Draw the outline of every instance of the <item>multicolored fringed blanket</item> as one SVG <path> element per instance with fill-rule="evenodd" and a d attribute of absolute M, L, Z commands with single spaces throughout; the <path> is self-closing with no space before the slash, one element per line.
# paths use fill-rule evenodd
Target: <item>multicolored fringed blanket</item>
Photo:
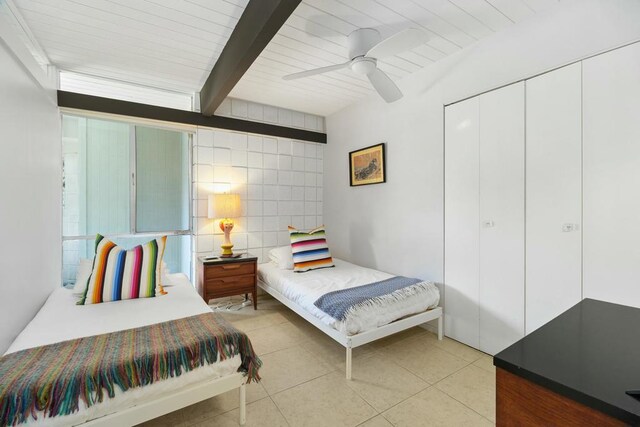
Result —
<path fill-rule="evenodd" d="M 314 302 L 315 306 L 337 320 L 344 321 L 349 317 L 358 316 L 362 311 L 373 310 L 381 308 L 416 295 L 429 295 L 431 301 L 435 300 L 435 307 L 439 299 L 439 292 L 434 283 L 422 281 L 418 279 L 397 276 L 385 280 L 365 285 L 334 291 L 323 295 Z"/>
<path fill-rule="evenodd" d="M 255 353 L 247 335 L 239 331 L 214 312 L 128 330 L 77 339 L 25 350 L 0 357 L 0 426 L 15 425 L 36 417 L 38 411 L 43 411 L 45 418 L 71 414 L 79 409 L 79 399 L 83 400 L 87 406 L 91 406 L 115 395 L 116 386 L 123 391 L 160 381 L 217 361 L 240 355 L 242 363 L 238 371 L 246 373 L 248 382 L 260 380 L 258 371 L 262 363 Z"/>

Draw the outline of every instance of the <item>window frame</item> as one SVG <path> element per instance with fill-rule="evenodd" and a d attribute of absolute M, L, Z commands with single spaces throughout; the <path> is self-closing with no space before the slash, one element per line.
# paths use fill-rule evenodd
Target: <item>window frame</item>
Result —
<path fill-rule="evenodd" d="M 116 122 L 129 125 L 129 147 L 130 153 L 129 176 L 130 216 L 129 233 L 110 234 L 109 237 L 118 238 L 171 236 L 193 236 L 193 149 L 197 133 L 197 127 L 122 116 L 111 114 L 96 113 L 65 108 L 60 108 L 60 116 L 61 126 L 65 116 Z M 137 159 L 136 126 L 186 133 L 188 137 L 187 149 L 188 181 L 188 229 L 182 230 L 137 232 Z M 61 222 L 62 245 L 66 241 L 95 240 L 95 234 L 70 236 L 64 235 L 64 228 Z M 61 209 L 64 210 L 64 189 L 63 187 L 61 202 Z M 193 267 L 193 258 L 190 263 Z M 61 134 L 61 145 L 63 143 Z M 62 187 L 65 182 L 61 182 Z"/>

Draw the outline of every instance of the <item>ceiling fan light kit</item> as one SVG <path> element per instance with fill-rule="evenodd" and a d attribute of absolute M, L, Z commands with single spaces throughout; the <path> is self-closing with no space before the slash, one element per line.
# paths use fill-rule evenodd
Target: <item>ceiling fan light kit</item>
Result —
<path fill-rule="evenodd" d="M 347 68 L 356 74 L 366 76 L 369 80 L 373 87 L 386 102 L 390 103 L 402 98 L 403 94 L 391 79 L 382 71 L 378 67 L 378 59 L 394 55 L 413 48 L 425 42 L 425 35 L 422 31 L 411 28 L 401 31 L 383 40 L 377 30 L 369 28 L 357 29 L 349 34 L 347 42 L 350 60 L 344 63 L 296 73 L 284 76 L 283 80 L 292 80 Z"/>

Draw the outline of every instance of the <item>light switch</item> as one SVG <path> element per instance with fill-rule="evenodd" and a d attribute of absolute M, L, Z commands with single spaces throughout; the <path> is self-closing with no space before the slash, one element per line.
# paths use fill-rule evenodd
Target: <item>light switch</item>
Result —
<path fill-rule="evenodd" d="M 565 232 L 569 232 L 576 231 L 579 229 L 579 225 L 577 224 L 570 223 L 566 223 L 562 225 L 562 231 Z"/>

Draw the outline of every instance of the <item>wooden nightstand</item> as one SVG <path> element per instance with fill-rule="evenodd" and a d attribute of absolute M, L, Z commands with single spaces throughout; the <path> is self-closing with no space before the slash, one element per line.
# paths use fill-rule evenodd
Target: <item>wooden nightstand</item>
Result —
<path fill-rule="evenodd" d="M 250 254 L 245 254 L 238 258 L 220 258 L 211 260 L 207 260 L 203 257 L 198 257 L 197 276 L 197 290 L 207 304 L 210 299 L 241 294 L 252 294 L 254 309 L 257 309 L 257 282 L 256 278 L 257 270 L 257 257 Z"/>

